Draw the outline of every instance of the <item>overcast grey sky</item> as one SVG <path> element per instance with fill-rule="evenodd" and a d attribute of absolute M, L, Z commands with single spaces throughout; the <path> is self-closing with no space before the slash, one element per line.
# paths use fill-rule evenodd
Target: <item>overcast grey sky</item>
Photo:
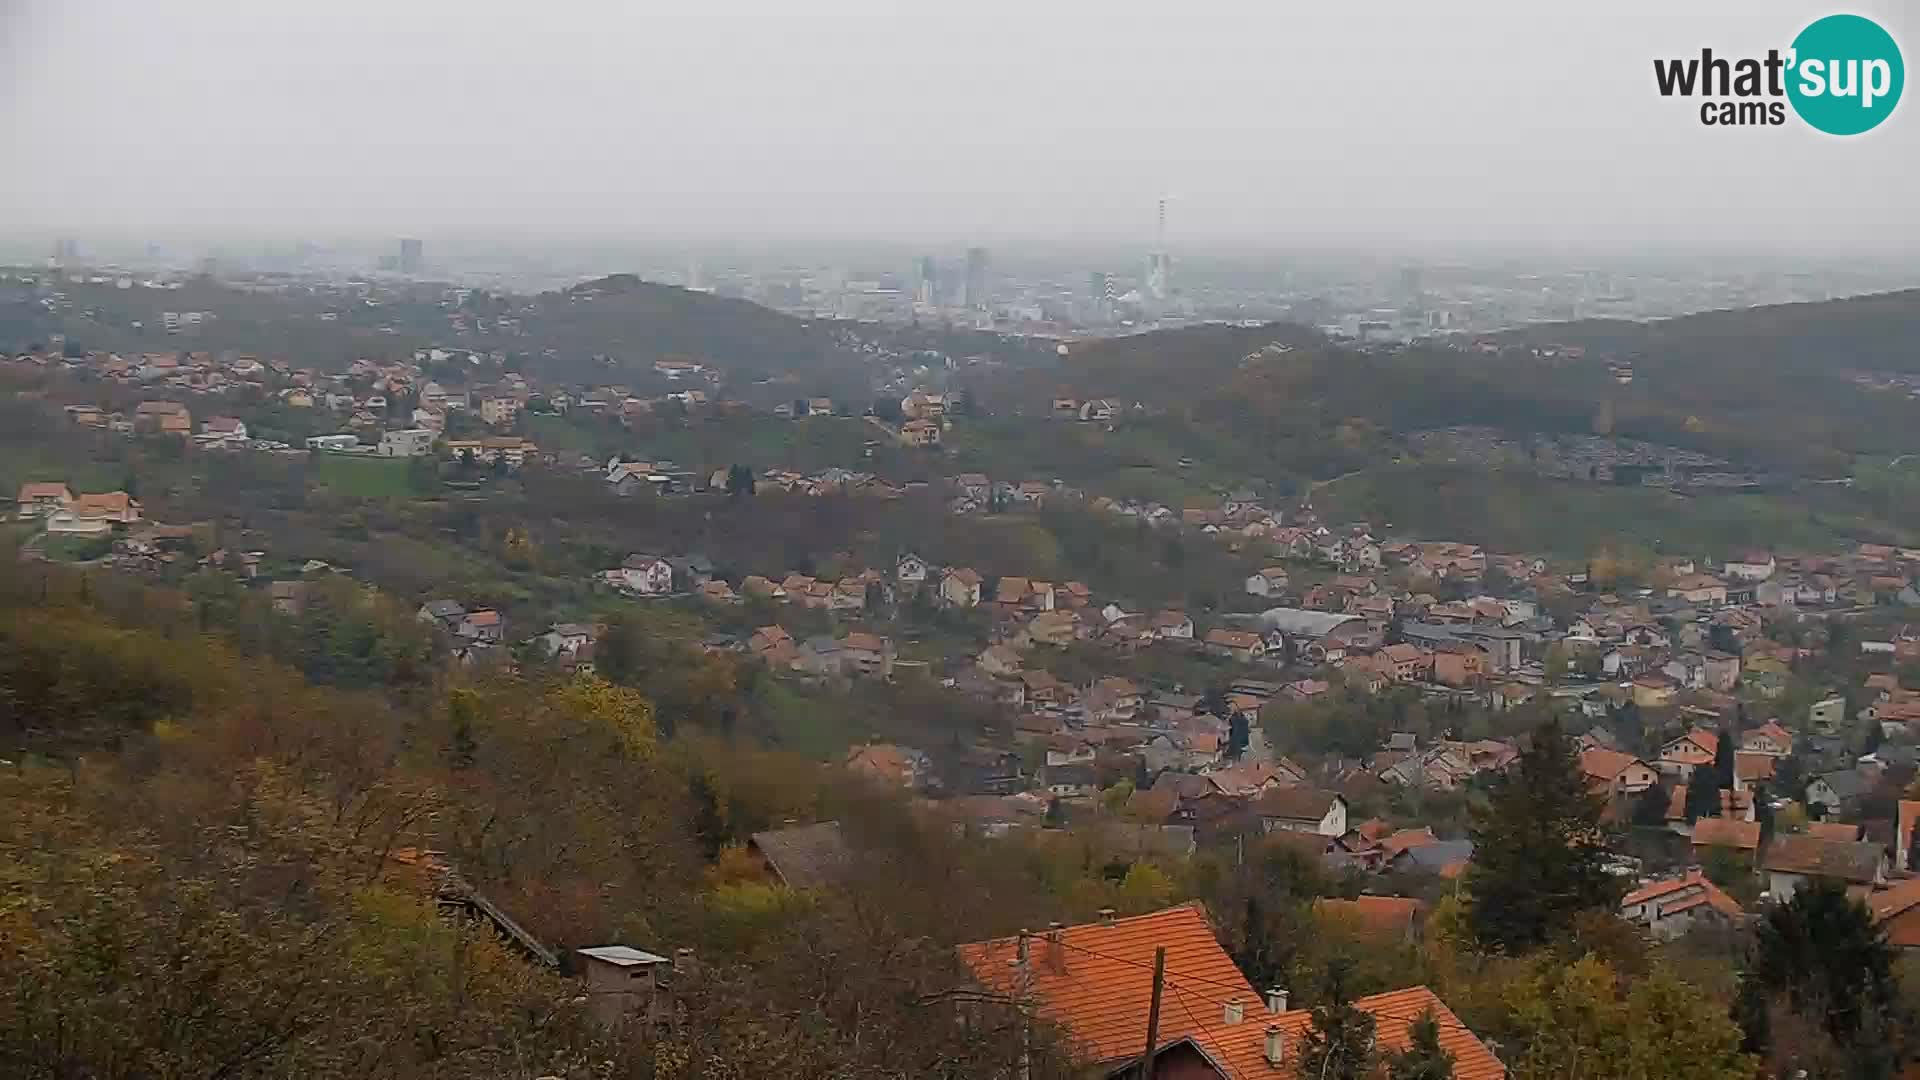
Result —
<path fill-rule="evenodd" d="M 384 232 L 506 227 L 729 236 L 859 236 L 899 240 L 1146 239 L 1157 194 L 1172 192 L 1174 248 L 1323 246 L 1437 252 L 1454 248 L 1912 250 L 1920 238 L 1920 102 L 1908 101 L 1875 133 L 1842 141 L 1799 126 L 1722 130 L 1700 126 L 1696 104 L 1656 96 L 1654 56 L 1763 53 L 1833 7 L 1775 0 L 1584 4 L 1532 0 L 1228 5 L 1200 3 L 703 3 L 676 8 L 642 2 L 346 0 L 301 4 L 240 0 L 0 0 L 0 228 L 203 227 Z M 1920 19 L 1894 0 L 1860 0 L 1848 9 L 1879 19 L 1912 51 Z"/>

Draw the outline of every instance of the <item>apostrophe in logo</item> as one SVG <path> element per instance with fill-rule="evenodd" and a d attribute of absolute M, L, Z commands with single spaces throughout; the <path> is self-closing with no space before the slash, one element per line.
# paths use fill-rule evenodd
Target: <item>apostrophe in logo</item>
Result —
<path fill-rule="evenodd" d="M 1788 109 L 1818 131 L 1841 136 L 1861 134 L 1878 126 L 1895 110 L 1904 86 L 1904 63 L 1896 40 L 1876 22 L 1858 15 L 1838 14 L 1821 18 L 1803 29 L 1787 50 L 1769 49 L 1764 57 L 1732 58 L 1715 55 L 1711 47 L 1703 48 L 1698 58 L 1654 60 L 1656 86 L 1663 97 L 1700 97 L 1699 119 L 1706 126 L 1778 126 L 1787 122 Z"/>
<path fill-rule="evenodd" d="M 1792 73 L 1786 90 L 1795 112 L 1812 127 L 1831 135 L 1854 135 L 1873 129 L 1890 115 L 1899 101 L 1904 83 L 1904 65 L 1898 45 L 1887 31 L 1873 21 L 1857 15 L 1839 14 L 1825 17 L 1806 27 L 1793 42 L 1789 63 Z"/>

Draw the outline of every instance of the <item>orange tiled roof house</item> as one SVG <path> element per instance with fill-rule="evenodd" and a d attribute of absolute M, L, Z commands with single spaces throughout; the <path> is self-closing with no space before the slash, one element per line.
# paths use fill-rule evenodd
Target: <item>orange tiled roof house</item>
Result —
<path fill-rule="evenodd" d="M 990 991 L 1030 1002 L 1039 1016 L 1057 1026 L 1081 1060 L 1109 1074 L 1139 1060 L 1144 1046 L 1156 950 L 1165 948 L 1164 980 L 1156 1052 L 1161 1076 L 1309 1079 L 1300 1055 L 1311 1021 L 1311 1009 L 1289 1009 L 1286 990 L 1257 993 L 1219 943 L 1203 908 L 1187 904 L 1144 915 L 1118 919 L 1106 911 L 1100 921 L 963 945 L 958 954 L 977 982 Z M 1358 999 L 1354 1005 L 1374 1016 L 1379 1050 L 1390 1053 L 1408 1047 L 1410 1025 L 1429 1009 L 1439 1023 L 1442 1047 L 1454 1055 L 1455 1080 L 1503 1080 L 1506 1068 L 1431 990 L 1421 986 Z"/>

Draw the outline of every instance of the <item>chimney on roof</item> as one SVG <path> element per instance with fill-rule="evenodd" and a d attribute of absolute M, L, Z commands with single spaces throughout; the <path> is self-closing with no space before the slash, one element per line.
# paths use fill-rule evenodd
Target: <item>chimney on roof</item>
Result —
<path fill-rule="evenodd" d="M 1017 944 L 1017 964 L 1023 968 L 1028 964 L 1030 956 L 1030 931 L 1023 928 L 1018 931 Z"/>
<path fill-rule="evenodd" d="M 1273 987 L 1267 991 L 1266 999 L 1267 1009 L 1270 1014 L 1278 1014 L 1287 1011 L 1289 1000 L 1289 991 L 1283 988 Z"/>
<path fill-rule="evenodd" d="M 1046 960 L 1050 969 L 1057 973 L 1064 973 L 1065 969 L 1064 957 L 1063 934 L 1064 924 L 1058 921 L 1049 922 L 1049 927 L 1045 937 L 1047 943 L 1046 952 Z"/>
<path fill-rule="evenodd" d="M 1109 907 L 1098 909 L 1097 914 L 1100 922 L 1104 925 L 1114 925 L 1116 914 L 1116 909 Z"/>
<path fill-rule="evenodd" d="M 1263 1055 L 1266 1062 L 1270 1067 L 1279 1067 L 1284 1058 L 1284 1035 L 1282 1029 L 1276 1024 L 1269 1024 L 1265 1031 L 1264 1048 Z"/>
<path fill-rule="evenodd" d="M 1226 1002 L 1223 1007 L 1223 1023 L 1228 1026 L 1236 1025 L 1242 1021 L 1244 1016 L 1244 1006 L 1240 999 L 1236 997 Z"/>

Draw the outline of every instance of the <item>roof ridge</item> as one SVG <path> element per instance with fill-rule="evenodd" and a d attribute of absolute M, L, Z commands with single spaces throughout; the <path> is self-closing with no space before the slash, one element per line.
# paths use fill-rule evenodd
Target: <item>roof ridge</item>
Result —
<path fill-rule="evenodd" d="M 970 943 L 961 947 L 981 947 L 1016 941 L 1023 933 L 1030 938 L 1041 938 L 1056 931 L 1064 933 L 1085 929 L 1109 929 L 1175 914 L 1191 908 L 1211 928 L 1211 917 L 1203 902 L 1196 899 L 1149 912 L 1125 916 L 1116 916 L 1110 921 L 1098 920 L 1068 924 L 1044 930 L 1027 930 Z"/>

